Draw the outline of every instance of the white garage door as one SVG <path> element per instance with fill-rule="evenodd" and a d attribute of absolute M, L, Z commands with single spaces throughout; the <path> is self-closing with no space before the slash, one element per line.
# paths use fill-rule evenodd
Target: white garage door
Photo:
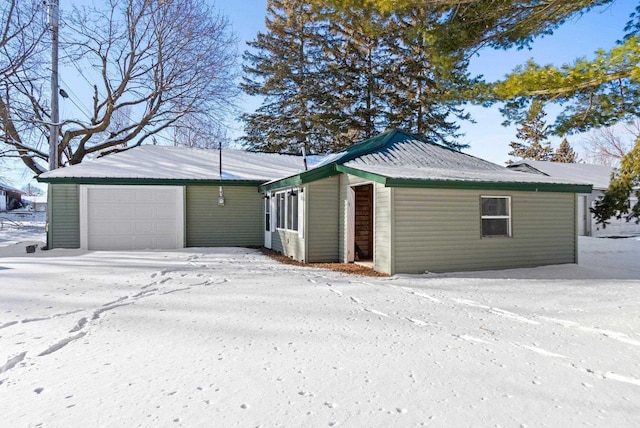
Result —
<path fill-rule="evenodd" d="M 87 249 L 92 250 L 128 250 L 151 249 L 174 249 L 183 247 L 183 188 L 166 186 L 87 186 L 83 193 L 86 203 L 86 229 L 83 233 Z"/>

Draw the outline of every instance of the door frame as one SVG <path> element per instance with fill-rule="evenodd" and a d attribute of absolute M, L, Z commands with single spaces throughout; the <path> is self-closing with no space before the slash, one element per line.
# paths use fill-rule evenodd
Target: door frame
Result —
<path fill-rule="evenodd" d="M 355 188 L 358 187 L 368 185 L 372 186 L 371 220 L 372 224 L 371 249 L 371 260 L 375 259 L 375 254 L 376 250 L 375 243 L 375 225 L 376 209 L 375 186 L 375 182 L 365 182 L 349 185 L 347 191 L 347 225 L 346 229 L 347 233 L 346 242 L 347 246 L 345 263 L 351 263 L 355 261 L 355 219 L 356 205 Z"/>
<path fill-rule="evenodd" d="M 264 234 L 264 246 L 269 249 L 273 248 L 272 247 L 272 232 L 274 228 L 274 206 L 273 196 L 270 192 L 266 192 L 263 197 L 264 201 L 263 221 L 262 223 Z"/>

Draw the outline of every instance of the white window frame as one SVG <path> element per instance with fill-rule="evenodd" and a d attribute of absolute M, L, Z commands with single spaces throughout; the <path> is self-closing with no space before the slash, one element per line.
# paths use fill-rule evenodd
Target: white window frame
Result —
<path fill-rule="evenodd" d="M 300 204 L 304 202 L 300 198 L 301 188 L 291 188 L 277 192 L 273 195 L 276 199 L 276 230 L 282 230 L 294 232 L 301 232 Z M 297 218 L 295 228 L 293 228 L 291 214 L 294 213 L 290 210 L 294 207 L 290 207 L 290 198 L 296 197 L 297 207 L 295 214 Z M 283 198 L 284 204 L 281 212 L 280 198 Z M 291 194 L 295 192 L 295 196 Z"/>
<path fill-rule="evenodd" d="M 512 237 L 512 215 L 511 196 L 497 195 L 480 195 L 480 232 L 481 238 L 508 238 Z M 483 199 L 507 199 L 507 215 L 483 215 Z M 507 235 L 484 235 L 483 230 L 483 220 L 497 220 L 500 219 L 507 219 Z"/>

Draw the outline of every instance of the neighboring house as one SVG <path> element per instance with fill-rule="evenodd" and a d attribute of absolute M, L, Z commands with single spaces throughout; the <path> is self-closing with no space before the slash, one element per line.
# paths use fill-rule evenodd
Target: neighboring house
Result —
<path fill-rule="evenodd" d="M 183 246 L 266 246 L 302 262 L 342 262 L 367 261 L 378 271 L 391 274 L 510 268 L 577 262 L 576 193 L 589 193 L 592 187 L 544 176 L 521 173 L 423 140 L 395 129 L 326 157 L 319 164 L 304 172 L 300 157 L 223 150 L 223 175 L 218 179 L 217 152 L 171 147 L 144 146 L 89 162 L 43 174 L 38 181 L 48 182 L 52 217 L 48 246 L 96 249 L 179 248 Z M 224 206 L 218 205 L 219 185 L 223 188 Z"/>
<path fill-rule="evenodd" d="M 49 197 L 50 223 L 47 241 L 49 248 L 79 248 L 95 250 L 170 249 L 186 247 L 233 246 L 262 246 L 264 234 L 262 220 L 263 200 L 257 186 L 268 180 L 303 170 L 303 160 L 298 156 L 249 152 L 223 149 L 221 154 L 217 151 L 190 148 L 147 145 L 39 175 L 38 181 L 49 183 Z"/>
<path fill-rule="evenodd" d="M 267 206 L 265 245 L 297 260 L 308 262 L 317 262 L 369 260 L 377 271 L 392 274 L 511 268 L 577 262 L 576 209 L 576 193 L 590 192 L 591 187 L 549 177 L 518 172 L 424 140 L 413 135 L 393 130 L 329 156 L 313 169 L 264 184 L 261 189 L 270 202 Z"/>
<path fill-rule="evenodd" d="M 508 166 L 509 168 L 520 171 L 538 174 L 557 179 L 575 182 L 588 183 L 592 185 L 592 192 L 578 194 L 578 233 L 582 236 L 592 236 L 596 237 L 613 236 L 640 235 L 640 225 L 632 221 L 628 222 L 624 218 L 620 219 L 612 218 L 606 228 L 596 222 L 594 217 L 590 210 L 594 205 L 594 201 L 602 197 L 609 185 L 614 168 L 609 166 L 574 163 L 562 163 L 527 160 L 520 160 Z M 637 200 L 634 195 L 630 200 L 631 205 L 635 204 Z"/>
<path fill-rule="evenodd" d="M 22 206 L 22 196 L 25 193 L 19 190 L 0 182 L 0 211 L 4 211 L 19 208 Z"/>
<path fill-rule="evenodd" d="M 47 208 L 47 197 L 46 195 L 44 196 L 26 196 L 27 201 L 31 206 L 31 210 L 35 212 L 46 212 Z"/>

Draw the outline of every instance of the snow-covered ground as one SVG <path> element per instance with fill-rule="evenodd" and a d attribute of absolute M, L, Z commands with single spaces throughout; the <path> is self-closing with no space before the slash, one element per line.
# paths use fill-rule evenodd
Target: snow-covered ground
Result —
<path fill-rule="evenodd" d="M 179 251 L 113 252 L 87 252 L 68 250 L 25 252 L 19 229 L 0 231 L 5 256 L 0 258 L 0 425 L 11 427 L 140 426 L 283 427 L 540 426 L 563 426 L 640 427 L 640 239 L 580 239 L 581 264 L 517 270 L 380 278 L 365 278 L 318 269 L 281 265 L 252 249 L 194 248 Z M 43 240 L 43 235 L 27 237 L 31 241 Z"/>

